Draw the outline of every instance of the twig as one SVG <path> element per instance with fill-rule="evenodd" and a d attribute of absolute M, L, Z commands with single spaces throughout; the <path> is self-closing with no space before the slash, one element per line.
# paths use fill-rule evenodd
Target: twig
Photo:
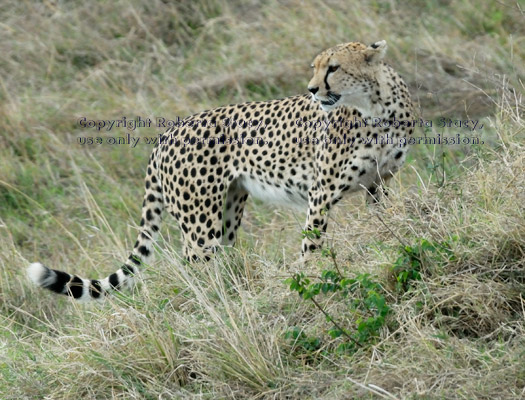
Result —
<path fill-rule="evenodd" d="M 343 278 L 343 276 L 338 266 L 336 259 L 336 255 L 333 248 L 331 248 L 330 251 L 330 255 L 332 259 L 334 266 L 341 279 Z"/>
<path fill-rule="evenodd" d="M 362 348 L 362 345 L 353 338 L 334 320 L 332 316 L 329 315 L 313 297 L 309 298 L 313 303 L 327 318 L 336 328 L 340 330 L 341 333 L 345 336 L 357 346 Z"/>
<path fill-rule="evenodd" d="M 403 247 L 404 248 L 408 247 L 407 246 L 399 236 L 393 231 L 390 228 L 376 212 L 375 215 L 380 221 L 395 238 L 400 242 Z"/>

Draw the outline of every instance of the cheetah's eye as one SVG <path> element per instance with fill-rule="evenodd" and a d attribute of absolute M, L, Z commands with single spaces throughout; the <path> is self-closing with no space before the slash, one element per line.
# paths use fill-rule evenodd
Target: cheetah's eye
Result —
<path fill-rule="evenodd" d="M 328 73 L 332 73 L 338 70 L 339 68 L 339 66 L 329 66 L 328 69 Z"/>
<path fill-rule="evenodd" d="M 314 64 L 311 64 L 310 67 L 311 68 L 313 69 L 314 68 Z"/>

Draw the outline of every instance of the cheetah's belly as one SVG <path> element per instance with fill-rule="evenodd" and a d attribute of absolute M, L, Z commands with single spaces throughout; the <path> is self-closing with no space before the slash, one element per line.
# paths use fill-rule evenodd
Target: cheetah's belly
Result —
<path fill-rule="evenodd" d="M 271 203 L 283 205 L 283 206 L 296 208 L 302 211 L 305 211 L 308 204 L 308 193 L 295 186 L 288 188 L 284 184 L 276 183 L 270 184 L 261 180 L 255 179 L 249 176 L 242 176 L 239 181 L 249 193 L 256 198 Z"/>

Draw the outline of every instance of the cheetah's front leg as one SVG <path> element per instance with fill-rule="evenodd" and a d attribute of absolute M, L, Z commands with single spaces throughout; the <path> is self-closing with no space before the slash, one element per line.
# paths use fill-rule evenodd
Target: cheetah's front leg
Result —
<path fill-rule="evenodd" d="M 383 177 L 377 176 L 374 181 L 366 190 L 366 205 L 377 205 L 382 204 L 382 200 L 384 197 L 388 197 L 387 187 L 386 185 L 392 176 L 392 174 L 388 174 Z"/>
<path fill-rule="evenodd" d="M 332 205 L 334 205 L 337 200 L 322 187 L 318 184 L 313 187 L 309 192 L 309 207 L 305 227 L 303 232 L 304 236 L 302 243 L 302 257 L 303 261 L 307 261 L 311 254 L 318 249 L 322 247 L 323 241 L 323 236 L 326 231 L 328 223 L 328 212 Z"/>

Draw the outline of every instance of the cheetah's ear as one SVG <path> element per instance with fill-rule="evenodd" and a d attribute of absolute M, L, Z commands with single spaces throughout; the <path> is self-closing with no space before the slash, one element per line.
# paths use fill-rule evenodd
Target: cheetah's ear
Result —
<path fill-rule="evenodd" d="M 386 54 L 387 44 L 385 40 L 381 40 L 370 45 L 364 50 L 363 50 L 365 57 L 366 62 L 370 63 L 374 63 L 378 62 L 383 59 L 384 55 Z"/>

